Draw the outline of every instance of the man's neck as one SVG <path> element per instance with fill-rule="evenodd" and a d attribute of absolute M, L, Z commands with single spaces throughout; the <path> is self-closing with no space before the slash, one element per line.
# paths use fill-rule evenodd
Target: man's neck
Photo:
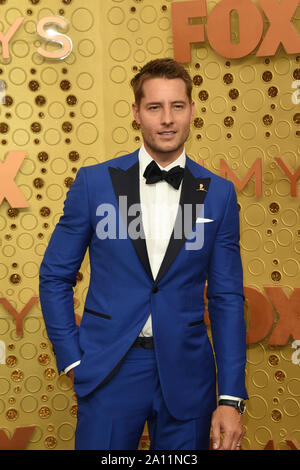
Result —
<path fill-rule="evenodd" d="M 151 150 L 144 142 L 144 146 L 147 153 L 163 168 L 167 166 L 179 158 L 179 157 L 182 153 L 184 149 L 184 147 L 181 148 L 173 152 L 159 152 Z"/>

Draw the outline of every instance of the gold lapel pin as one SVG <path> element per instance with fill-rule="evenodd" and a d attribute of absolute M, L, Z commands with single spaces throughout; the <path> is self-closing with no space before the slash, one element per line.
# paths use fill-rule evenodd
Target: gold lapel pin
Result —
<path fill-rule="evenodd" d="M 207 190 L 205 189 L 203 184 L 201 182 L 199 185 L 199 188 L 195 189 L 198 191 L 206 191 L 207 193 Z"/>

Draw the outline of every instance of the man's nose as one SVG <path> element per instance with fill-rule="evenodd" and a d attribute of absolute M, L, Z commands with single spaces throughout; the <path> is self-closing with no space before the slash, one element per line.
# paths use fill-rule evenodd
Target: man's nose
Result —
<path fill-rule="evenodd" d="M 171 107 L 164 107 L 162 111 L 162 115 L 161 120 L 162 118 L 162 124 L 167 125 L 169 125 L 173 123 L 174 121 L 173 111 Z"/>

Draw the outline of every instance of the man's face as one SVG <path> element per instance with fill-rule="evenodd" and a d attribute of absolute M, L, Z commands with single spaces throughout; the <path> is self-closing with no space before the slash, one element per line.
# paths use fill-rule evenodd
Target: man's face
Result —
<path fill-rule="evenodd" d="M 151 78 L 145 81 L 143 85 L 143 96 L 139 106 L 133 103 L 133 112 L 135 120 L 140 125 L 145 147 L 149 154 L 154 158 L 168 162 L 174 160 L 180 155 L 184 148 L 184 144 L 188 137 L 194 111 L 194 102 L 190 103 L 186 91 L 186 86 L 182 79 Z"/>

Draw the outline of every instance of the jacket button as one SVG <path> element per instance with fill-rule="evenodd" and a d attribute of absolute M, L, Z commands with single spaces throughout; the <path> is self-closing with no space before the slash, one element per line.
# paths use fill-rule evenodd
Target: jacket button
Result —
<path fill-rule="evenodd" d="M 158 287 L 157 286 L 153 286 L 152 291 L 152 293 L 156 293 L 158 291 Z"/>

